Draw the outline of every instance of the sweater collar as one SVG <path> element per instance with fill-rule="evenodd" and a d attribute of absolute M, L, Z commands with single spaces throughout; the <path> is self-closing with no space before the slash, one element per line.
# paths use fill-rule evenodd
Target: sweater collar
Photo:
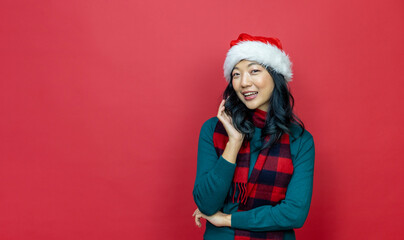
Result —
<path fill-rule="evenodd" d="M 267 112 L 264 111 L 257 108 L 258 109 L 255 109 L 253 114 L 252 119 L 254 125 L 259 128 L 263 128 L 265 125 L 265 121 L 267 113 Z"/>

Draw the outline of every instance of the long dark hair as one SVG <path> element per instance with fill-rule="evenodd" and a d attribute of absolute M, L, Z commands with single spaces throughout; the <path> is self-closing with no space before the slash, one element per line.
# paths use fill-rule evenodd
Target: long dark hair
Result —
<path fill-rule="evenodd" d="M 290 128 L 293 123 L 299 125 L 302 129 L 300 135 L 304 133 L 305 128 L 304 123 L 293 113 L 294 99 L 285 80 L 283 75 L 276 72 L 270 68 L 264 66 L 274 80 L 274 88 L 270 100 L 270 105 L 267 113 L 265 125 L 262 130 L 261 136 L 262 140 L 269 135 L 271 139 L 263 144 L 262 149 L 269 147 L 278 142 L 284 133 L 291 134 Z M 223 98 L 227 99 L 225 103 L 225 110 L 232 118 L 234 127 L 239 131 L 245 135 L 244 140 L 251 141 L 255 130 L 252 118 L 254 111 L 247 108 L 237 95 L 232 85 L 232 78 L 223 94 Z"/>

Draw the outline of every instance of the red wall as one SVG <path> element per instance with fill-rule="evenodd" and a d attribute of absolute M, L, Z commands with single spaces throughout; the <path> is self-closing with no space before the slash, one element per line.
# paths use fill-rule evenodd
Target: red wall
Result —
<path fill-rule="evenodd" d="M 281 39 L 294 64 L 294 80 L 291 85 L 296 101 L 296 111 L 314 137 L 316 146 L 315 184 L 311 209 L 305 226 L 297 231 L 298 239 L 400 239 L 404 234 L 403 185 L 403 162 L 401 157 L 404 114 L 403 110 L 404 2 L 400 0 L 324 1 L 272 1 L 268 0 L 198 1 L 180 0 L 170 1 L 28 1 L 2 0 L 0 7 L 0 240 L 32 239 L 202 239 L 202 230 L 195 226 L 191 214 L 195 208 L 192 192 L 196 169 L 197 139 L 202 122 L 215 115 L 225 83 L 222 73 L 222 65 L 231 40 L 243 31 L 254 35 L 275 36 Z"/>

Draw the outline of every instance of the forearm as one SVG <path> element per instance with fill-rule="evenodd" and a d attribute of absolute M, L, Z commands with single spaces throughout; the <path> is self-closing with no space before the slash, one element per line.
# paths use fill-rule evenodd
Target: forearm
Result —
<path fill-rule="evenodd" d="M 241 229 L 252 231 L 275 231 L 293 229 L 302 227 L 306 219 L 309 210 L 310 202 L 303 205 L 295 203 L 282 203 L 275 206 L 263 206 L 247 211 L 233 213 L 231 217 L 231 227 Z"/>

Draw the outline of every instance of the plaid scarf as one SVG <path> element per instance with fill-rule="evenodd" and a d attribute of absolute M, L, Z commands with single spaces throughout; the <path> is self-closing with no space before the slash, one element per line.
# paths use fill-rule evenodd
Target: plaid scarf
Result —
<path fill-rule="evenodd" d="M 265 205 L 275 205 L 285 198 L 287 187 L 293 174 L 293 165 L 290 150 L 290 142 L 288 134 L 283 134 L 279 142 L 275 144 L 270 148 L 266 148 L 260 151 L 249 179 L 248 175 L 250 164 L 250 142 L 244 141 L 237 157 L 236 164 L 237 164 L 232 183 L 232 187 L 227 200 L 239 203 L 238 211 L 244 211 Z M 268 239 L 272 240 L 283 239 L 284 231 L 257 232 L 235 229 L 235 240 L 261 239 Z M 219 120 L 214 131 L 213 140 L 218 157 L 222 154 L 228 141 L 228 137 L 225 128 Z M 266 112 L 258 109 L 253 112 L 252 121 L 256 127 L 263 128 L 265 124 Z M 269 141 L 269 135 L 262 141 Z"/>

